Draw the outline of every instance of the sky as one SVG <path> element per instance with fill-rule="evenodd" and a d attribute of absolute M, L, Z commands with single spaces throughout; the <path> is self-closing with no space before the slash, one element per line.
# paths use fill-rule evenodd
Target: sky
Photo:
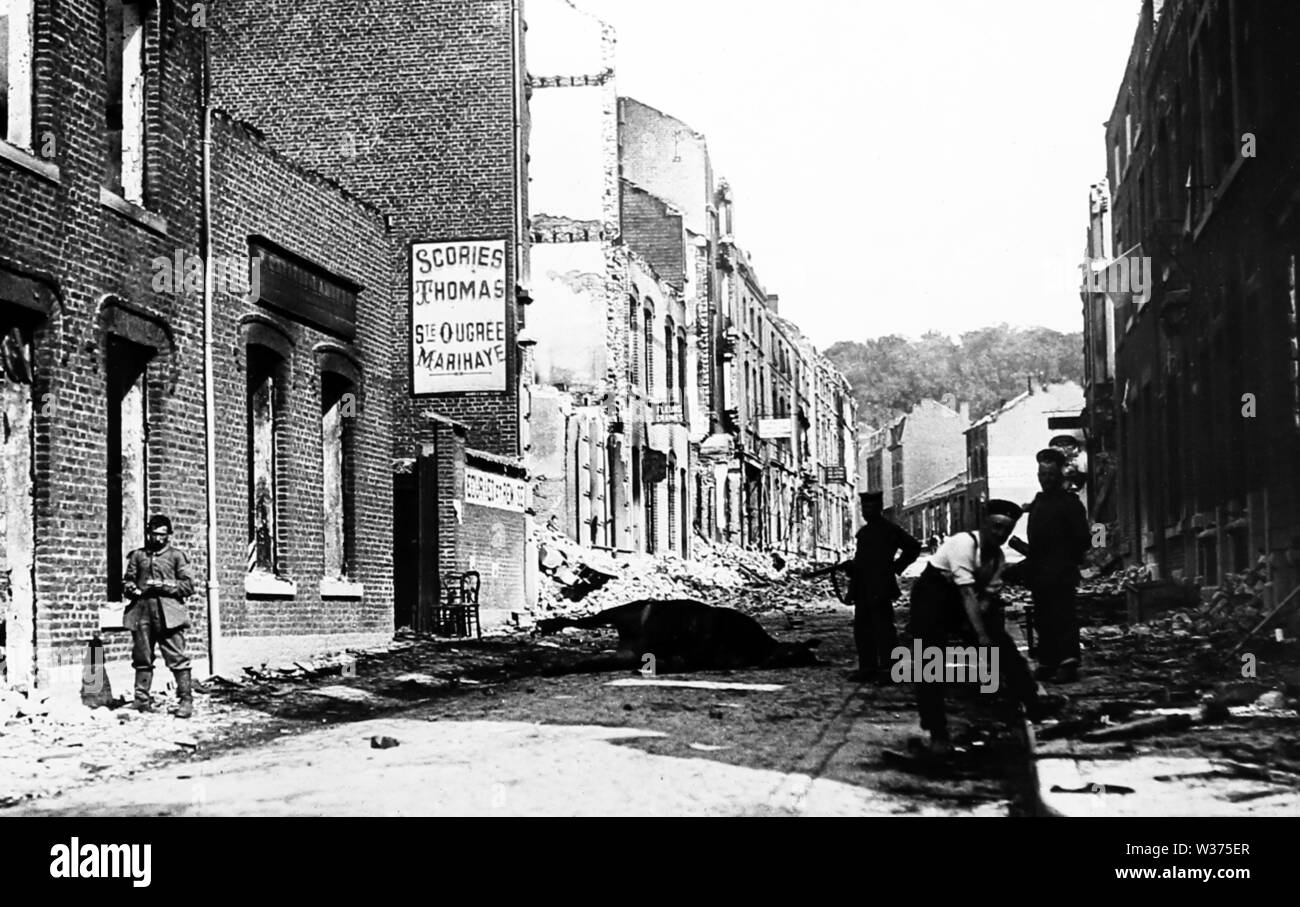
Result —
<path fill-rule="evenodd" d="M 616 90 L 675 116 L 706 136 L 716 177 L 725 177 L 733 188 L 736 242 L 747 251 L 768 293 L 780 294 L 780 308 L 820 347 L 892 334 L 916 337 L 931 329 L 951 335 L 997 323 L 1081 331 L 1078 264 L 1083 257 L 1089 187 L 1105 175 L 1104 123 L 1113 107 L 1137 23 L 1142 0 L 933 0 L 921 4 L 870 0 L 573 0 L 617 29 Z"/>

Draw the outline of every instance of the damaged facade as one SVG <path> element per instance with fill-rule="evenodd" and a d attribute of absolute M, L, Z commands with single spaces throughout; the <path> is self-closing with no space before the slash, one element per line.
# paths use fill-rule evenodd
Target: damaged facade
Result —
<path fill-rule="evenodd" d="M 539 519 L 587 546 L 615 551 L 670 552 L 690 558 L 692 537 L 824 557 L 839 556 L 852 538 L 854 410 L 847 384 L 778 313 L 732 237 L 730 191 L 715 185 L 705 137 L 677 119 L 615 92 L 613 29 L 564 0 L 537 0 L 529 5 L 530 197 L 537 382 L 530 390 L 532 419 L 529 456 Z"/>
<path fill-rule="evenodd" d="M 619 180 L 617 100 L 613 71 L 614 34 L 609 27 L 562 0 L 540 0 L 529 7 L 531 139 L 530 186 L 532 257 L 535 302 L 536 381 L 530 392 L 533 420 L 528 454 L 539 521 L 590 547 L 613 551 L 670 552 L 689 558 L 691 541 L 690 437 L 688 427 L 695 391 L 695 365 L 688 338 L 694 334 L 694 315 L 682 301 L 688 288 L 681 263 L 685 239 L 680 217 L 668 205 Z"/>
<path fill-rule="evenodd" d="M 0 308 L 5 338 L 3 491 L 3 683 L 19 687 L 79 686 L 88 642 L 100 635 L 112 670 L 125 666 L 131 636 L 122 630 L 124 556 L 141 543 L 148 515 L 168 514 L 193 565 L 199 591 L 190 601 L 190 649 L 200 662 L 214 634 L 229 653 L 251 639 L 346 633 L 381 637 L 392 631 L 391 495 L 386 486 L 390 441 L 392 249 L 379 211 L 273 150 L 255 130 L 216 110 L 207 125 L 210 152 L 204 154 L 203 32 L 171 4 L 11 4 L 7 37 L 26 49 L 5 78 L 30 92 L 30 107 L 6 106 L 6 135 L 0 146 Z M 211 422 L 217 444 L 212 487 L 205 479 L 205 424 Z M 211 299 L 212 384 L 205 384 L 205 308 Z M 208 555 L 210 514 L 216 562 Z"/>
<path fill-rule="evenodd" d="M 1111 528 L 1111 545 L 1131 563 L 1151 565 L 1158 576 L 1215 587 L 1265 554 L 1274 571 L 1275 595 L 1295 587 L 1300 556 L 1300 485 L 1294 465 L 1300 457 L 1300 370 L 1296 278 L 1300 231 L 1300 179 L 1293 165 L 1300 151 L 1300 114 L 1293 101 L 1300 71 L 1294 49 L 1300 33 L 1300 10 L 1293 4 L 1260 4 L 1227 0 L 1146 0 L 1106 136 L 1107 184 L 1094 188 L 1087 265 L 1093 272 L 1119 259 L 1149 262 L 1146 294 L 1127 287 L 1084 288 L 1090 461 L 1115 474 L 1098 480 L 1093 504 Z"/>

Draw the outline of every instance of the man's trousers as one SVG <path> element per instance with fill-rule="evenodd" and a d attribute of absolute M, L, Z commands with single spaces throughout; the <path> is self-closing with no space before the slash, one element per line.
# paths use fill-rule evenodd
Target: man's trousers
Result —
<path fill-rule="evenodd" d="M 1063 661 L 1080 659 L 1080 643 L 1074 584 L 1057 582 L 1033 585 L 1030 589 L 1034 608 L 1034 624 L 1038 634 L 1036 660 L 1039 665 L 1049 668 L 1057 668 Z"/>
<path fill-rule="evenodd" d="M 978 643 L 969 623 L 958 587 L 937 570 L 928 567 L 912 589 L 910 631 L 925 649 L 931 647 L 946 648 L 952 638 L 959 639 L 963 645 L 972 646 Z M 1000 691 L 1014 701 L 1028 704 L 1036 700 L 1037 688 L 1028 665 L 1005 627 L 1001 605 L 994 605 L 984 614 L 983 622 L 993 647 L 997 649 Z M 945 684 L 941 682 L 917 682 L 916 687 L 921 728 L 939 738 L 946 738 Z"/>
<path fill-rule="evenodd" d="M 155 598 L 138 602 L 134 607 L 139 609 L 138 622 L 133 633 L 132 661 L 135 670 L 152 670 L 155 657 L 155 646 L 161 650 L 166 666 L 174 672 L 191 669 L 191 661 L 187 655 L 184 627 L 173 629 L 166 627 L 160 603 Z"/>
<path fill-rule="evenodd" d="M 860 671 L 888 670 L 891 664 L 891 655 L 898 642 L 897 630 L 894 622 L 893 603 L 887 596 L 877 596 L 855 605 L 854 626 L 854 640 L 858 657 L 858 667 Z"/>

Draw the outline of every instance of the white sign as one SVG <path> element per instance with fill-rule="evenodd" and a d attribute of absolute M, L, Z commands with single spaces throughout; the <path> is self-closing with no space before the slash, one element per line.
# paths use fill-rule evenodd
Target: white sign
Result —
<path fill-rule="evenodd" d="M 788 439 L 793 437 L 793 418 L 760 418 L 758 424 L 758 435 L 760 439 Z"/>
<path fill-rule="evenodd" d="M 522 513 L 527 508 L 527 485 L 523 480 L 507 477 L 470 468 L 465 469 L 465 503 Z"/>
<path fill-rule="evenodd" d="M 506 310 L 507 298 L 505 239 L 412 243 L 410 261 L 411 331 L 411 390 L 414 395 L 477 391 L 506 391 Z"/>

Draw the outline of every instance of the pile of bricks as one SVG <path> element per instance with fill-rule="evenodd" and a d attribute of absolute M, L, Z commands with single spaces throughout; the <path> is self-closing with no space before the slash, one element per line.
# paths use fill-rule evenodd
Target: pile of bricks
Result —
<path fill-rule="evenodd" d="M 775 607 L 796 607 L 833 597 L 828 580 L 805 580 L 801 575 L 815 566 L 798 557 L 751 551 L 728 545 L 712 545 L 697 538 L 689 561 L 674 554 L 611 553 L 582 547 L 563 535 L 542 529 L 536 535 L 542 576 L 538 604 L 539 616 L 594 612 L 640 599 L 688 598 L 760 612 Z"/>

